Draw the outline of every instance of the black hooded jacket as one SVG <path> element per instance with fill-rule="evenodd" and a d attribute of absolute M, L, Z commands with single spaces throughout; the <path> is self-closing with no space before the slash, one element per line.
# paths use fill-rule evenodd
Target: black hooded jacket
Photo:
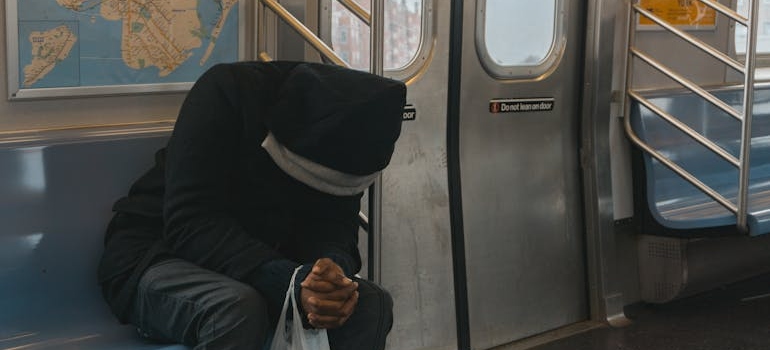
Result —
<path fill-rule="evenodd" d="M 268 124 L 277 139 L 289 149 L 313 161 L 353 174 L 370 174 L 387 166 L 399 130 L 406 89 L 400 82 L 328 65 L 292 62 L 249 62 L 214 66 L 198 80 L 187 96 L 166 149 L 157 152 L 155 166 L 135 183 L 128 195 L 114 204 L 115 215 L 108 229 L 98 277 L 106 300 L 120 320 L 124 323 L 139 277 L 149 265 L 170 257 L 177 257 L 251 285 L 264 295 L 271 307 L 280 308 L 293 268 L 305 264 L 297 278 L 304 278 L 313 262 L 322 257 L 330 257 L 349 275 L 356 273 L 361 265 L 357 244 L 358 222 L 361 195 L 335 196 L 315 190 L 282 171 L 260 145 L 268 133 Z M 381 112 L 362 115 L 363 107 L 372 104 Z M 335 108 L 310 109 L 317 103 Z M 363 141 L 367 146 L 343 151 Z M 354 118 L 371 119 L 368 124 Z M 356 137 L 344 137 L 349 133 L 355 133 Z"/>

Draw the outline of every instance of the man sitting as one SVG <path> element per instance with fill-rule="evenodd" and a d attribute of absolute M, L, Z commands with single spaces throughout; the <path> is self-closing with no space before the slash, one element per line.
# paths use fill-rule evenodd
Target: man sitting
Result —
<path fill-rule="evenodd" d="M 135 325 L 145 337 L 184 344 L 195 349 L 262 349 L 278 318 L 294 268 L 300 267 L 294 289 L 305 327 L 327 328 L 331 349 L 384 349 L 386 337 L 392 325 L 392 301 L 388 293 L 374 283 L 353 276 L 362 267 L 357 245 L 359 203 L 363 192 L 389 163 L 400 130 L 406 87 L 400 82 L 358 71 L 323 64 L 292 62 L 250 62 L 218 65 L 205 72 L 188 94 L 167 147 L 156 154 L 156 165 L 133 185 L 128 195 L 114 204 L 116 213 L 106 233 L 105 248 L 99 268 L 99 279 L 105 298 L 120 321 Z"/>

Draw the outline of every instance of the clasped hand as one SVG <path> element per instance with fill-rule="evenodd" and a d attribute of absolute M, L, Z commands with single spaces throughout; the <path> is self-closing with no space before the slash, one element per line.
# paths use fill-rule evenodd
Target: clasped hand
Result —
<path fill-rule="evenodd" d="M 317 261 L 306 278 L 301 284 L 301 302 L 310 324 L 316 328 L 330 329 L 342 326 L 352 314 L 358 301 L 358 283 L 345 276 L 342 269 L 330 259 L 322 258 Z"/>

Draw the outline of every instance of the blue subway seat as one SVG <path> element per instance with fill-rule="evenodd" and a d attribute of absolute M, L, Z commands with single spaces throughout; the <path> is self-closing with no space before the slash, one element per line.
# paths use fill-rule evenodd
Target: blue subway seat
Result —
<path fill-rule="evenodd" d="M 641 219 L 644 233 L 691 237 L 740 234 L 736 227 L 736 217 L 728 210 L 684 180 L 648 154 L 641 153 L 635 176 L 643 180 L 635 180 L 637 215 L 641 206 L 649 220 Z M 737 169 L 643 106 L 635 101 L 632 105 L 631 121 L 633 129 L 639 137 L 734 203 L 737 202 L 739 173 Z M 749 235 L 770 234 L 770 90 L 760 88 L 756 93 L 756 101 L 753 122 L 749 192 Z M 740 150 L 741 123 L 691 92 L 650 95 L 651 102 L 676 117 L 738 158 Z M 717 97 L 740 110 L 742 90 L 723 90 L 714 93 Z"/>
<path fill-rule="evenodd" d="M 111 314 L 101 296 L 96 280 L 96 269 L 103 245 L 104 230 L 111 217 L 111 207 L 116 199 L 126 194 L 132 182 L 152 165 L 154 152 L 166 143 L 170 127 L 142 131 L 93 133 L 87 135 L 47 138 L 41 142 L 36 136 L 23 140 L 0 140 L 0 268 L 0 349 L 109 349 L 184 350 L 188 348 L 179 345 L 155 343 L 141 339 L 133 327 L 119 324 Z"/>

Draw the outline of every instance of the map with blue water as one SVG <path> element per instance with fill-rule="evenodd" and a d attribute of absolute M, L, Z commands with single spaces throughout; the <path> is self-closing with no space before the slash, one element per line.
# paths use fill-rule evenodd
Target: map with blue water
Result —
<path fill-rule="evenodd" d="M 218 63 L 238 61 L 238 0 L 46 0 L 24 1 L 17 0 L 19 63 L 19 87 L 24 89 L 193 82 L 208 68 Z"/>

